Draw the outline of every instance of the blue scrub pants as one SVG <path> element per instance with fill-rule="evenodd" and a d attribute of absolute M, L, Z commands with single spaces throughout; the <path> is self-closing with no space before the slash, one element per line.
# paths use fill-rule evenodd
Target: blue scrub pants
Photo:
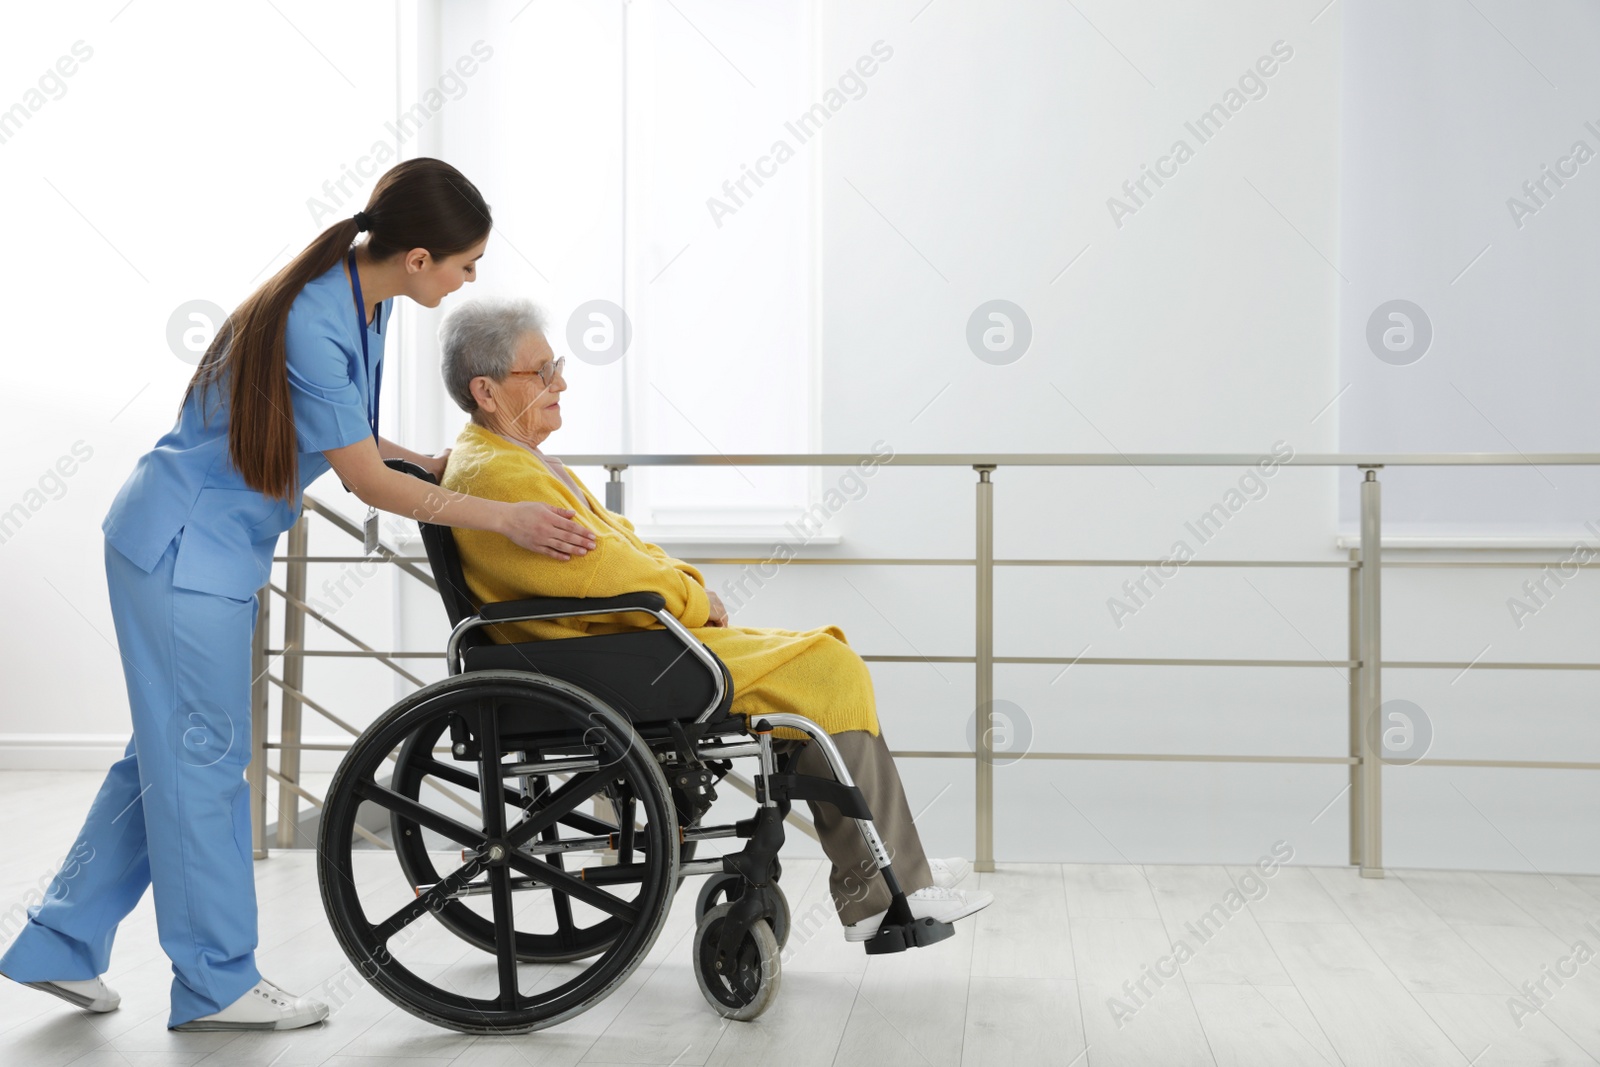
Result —
<path fill-rule="evenodd" d="M 124 756 L 111 767 L 69 857 L 0 963 L 0 973 L 18 981 L 82 980 L 106 973 L 117 926 L 153 884 L 159 941 L 173 965 L 169 1028 L 220 1010 L 248 992 L 261 979 L 255 963 L 257 919 L 247 784 L 242 774 L 250 759 L 251 646 L 257 603 L 172 587 L 172 574 L 181 532 L 148 575 L 107 543 L 105 559 L 110 598 L 131 706 L 133 733 Z"/>

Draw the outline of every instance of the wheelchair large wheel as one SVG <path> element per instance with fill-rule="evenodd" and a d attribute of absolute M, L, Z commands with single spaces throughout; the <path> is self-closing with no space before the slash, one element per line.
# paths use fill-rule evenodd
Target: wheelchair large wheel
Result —
<path fill-rule="evenodd" d="M 439 759 L 435 750 L 450 725 L 444 716 L 413 733 L 402 746 L 396 760 L 391 787 L 399 795 L 418 802 L 450 795 L 444 787 L 454 785 L 475 794 L 480 790 L 476 769 L 466 769 L 452 761 Z M 557 889 L 552 891 L 556 925 L 548 934 L 518 929 L 514 938 L 517 960 L 523 963 L 563 963 L 588 958 L 608 949 L 625 925 L 607 916 L 586 927 L 575 921 L 570 895 Z M 413 885 L 430 885 L 443 881 L 426 828 L 399 811 L 390 811 L 391 837 L 402 869 Z M 465 941 L 491 953 L 495 951 L 494 921 L 459 900 L 450 900 L 434 911 L 439 922 Z M 621 837 L 618 821 L 573 810 L 540 835 L 545 842 L 556 840 L 560 829 L 583 834 Z M 636 812 L 638 797 L 624 796 L 626 783 L 615 780 L 600 792 L 615 812 Z M 528 776 L 527 791 L 534 798 L 545 794 L 552 788 L 549 775 Z M 680 865 L 693 858 L 696 842 L 688 841 L 679 846 Z M 543 858 L 559 869 L 566 869 L 563 854 L 554 851 Z M 529 799 L 508 788 L 507 801 L 522 807 Z M 617 852 L 616 863 L 633 863 L 633 855 Z M 632 850 L 641 851 L 649 845 L 636 834 Z M 681 886 L 684 877 L 679 874 L 674 886 Z"/>
<path fill-rule="evenodd" d="M 646 956 L 666 920 L 678 875 L 678 827 L 670 793 L 655 757 L 628 721 L 592 694 L 558 679 L 513 670 L 461 674 L 423 688 L 389 710 L 356 740 L 330 785 L 320 834 L 319 879 L 323 900 L 336 940 L 363 977 L 409 1013 L 463 1033 L 513 1033 L 539 1029 L 580 1014 L 616 989 Z M 389 810 L 403 846 L 402 865 L 417 860 L 423 830 L 449 843 L 455 858 L 440 867 L 442 852 L 429 854 L 427 866 L 399 870 L 382 852 L 353 848 L 363 801 Z M 411 747 L 412 766 L 470 793 L 477 815 L 380 784 L 387 762 L 416 737 L 428 737 L 427 748 Z M 558 766 L 572 775 L 564 783 L 526 795 L 506 785 L 519 762 Z M 597 796 L 627 797 L 619 829 L 592 824 L 576 810 Z M 553 859 L 606 848 L 615 829 L 620 863 L 571 871 Z M 492 935 L 490 959 L 461 945 L 462 931 Z M 603 941 L 590 958 L 578 964 L 539 955 L 549 948 L 565 958 Z M 449 736 L 451 754 L 434 759 L 433 740 Z M 422 883 L 411 876 L 430 872 L 441 877 Z M 533 957 L 540 965 L 519 967 L 519 957 Z"/>

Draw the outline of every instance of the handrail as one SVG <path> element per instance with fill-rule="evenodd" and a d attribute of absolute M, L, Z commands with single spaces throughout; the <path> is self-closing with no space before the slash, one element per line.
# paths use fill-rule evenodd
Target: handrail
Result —
<path fill-rule="evenodd" d="M 649 454 L 563 454 L 559 457 L 565 466 L 617 467 L 640 466 L 853 466 L 865 463 L 890 463 L 894 466 L 994 466 L 1167 466 L 1182 467 L 1257 466 L 1265 457 L 1259 453 L 895 453 L 889 461 L 880 452 L 857 453 Z M 1396 466 L 1455 466 L 1600 465 L 1599 453 L 1298 453 L 1280 463 L 1283 467 L 1330 466 L 1358 468 Z"/>
<path fill-rule="evenodd" d="M 357 541 L 363 541 L 363 532 L 336 511 L 312 497 L 304 497 L 304 511 L 317 514 L 326 519 L 343 533 Z M 437 592 L 437 585 L 431 573 L 416 567 L 409 558 L 402 556 L 380 541 L 374 552 L 383 560 L 400 566 L 403 571 Z M 299 550 L 300 555 L 306 554 L 303 545 Z M 291 554 L 295 551 L 291 545 Z M 427 557 L 421 557 L 425 563 Z M 366 557 L 360 557 L 364 562 Z"/>
<path fill-rule="evenodd" d="M 1378 471 L 1387 467 L 1436 466 L 1600 465 L 1600 453 L 1296 453 L 1280 467 L 1350 467 L 1362 472 L 1360 540 L 1344 560 L 1190 560 L 1184 567 L 1336 568 L 1348 572 L 1349 652 L 1343 659 L 998 656 L 993 649 L 993 575 L 996 567 L 1145 567 L 1171 562 L 1163 559 L 1001 559 L 993 557 L 993 474 L 1005 467 L 1256 467 L 1266 456 L 1240 453 L 893 453 L 894 466 L 970 467 L 977 474 L 975 551 L 972 557 L 790 557 L 784 565 L 849 566 L 961 566 L 974 568 L 976 584 L 975 645 L 972 655 L 939 656 L 863 654 L 866 662 L 974 663 L 977 712 L 975 751 L 895 751 L 897 758 L 973 758 L 976 776 L 975 827 L 978 871 L 993 871 L 993 669 L 996 664 L 1052 664 L 1331 667 L 1350 672 L 1349 752 L 1339 756 L 1249 754 L 1030 752 L 1011 758 L 1167 762 L 1225 762 L 1348 765 L 1350 794 L 1349 861 L 1369 877 L 1383 877 L 1381 775 L 1384 760 L 1364 725 L 1379 712 L 1383 667 L 1380 623 L 1382 570 L 1389 567 L 1539 568 L 1548 561 L 1383 561 Z M 262 590 L 258 618 L 251 767 L 257 857 L 265 856 L 264 784 L 269 775 L 282 784 L 280 811 L 293 815 L 296 798 L 309 795 L 295 782 L 300 749 L 341 749 L 336 745 L 301 745 L 298 714 L 302 705 L 342 722 L 288 684 L 289 664 L 313 655 L 375 658 L 416 682 L 394 659 L 441 657 L 439 652 L 376 651 L 344 631 L 335 631 L 359 647 L 351 650 L 308 650 L 288 639 L 281 650 L 267 647 L 270 593 L 281 593 L 290 619 L 305 614 L 303 571 L 312 564 L 367 561 L 371 556 L 310 555 L 304 537 L 305 515 L 319 515 L 351 538 L 360 539 L 358 527 L 309 496 L 286 554 L 273 557 L 301 575 Z M 887 462 L 880 453 L 682 454 L 572 454 L 561 457 L 569 465 L 607 468 L 606 505 L 621 513 L 628 467 L 681 466 L 833 467 Z M 1600 670 L 1600 663 L 1441 661 L 1395 661 L 1387 665 L 1404 668 Z M 1422 759 L 1403 762 L 1420 765 L 1594 770 L 1600 762 Z M 436 589 L 420 558 L 381 544 L 375 556 Z M 286 711 L 282 741 L 267 743 L 268 680 L 283 690 Z M 762 564 L 762 556 L 682 557 L 692 564 Z M 268 674 L 268 659 L 278 653 L 286 659 L 284 680 Z M 293 774 L 264 767 L 268 752 L 274 748 Z"/>

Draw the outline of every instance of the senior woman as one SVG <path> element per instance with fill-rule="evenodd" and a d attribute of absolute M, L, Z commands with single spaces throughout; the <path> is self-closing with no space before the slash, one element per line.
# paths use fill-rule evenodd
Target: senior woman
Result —
<path fill-rule="evenodd" d="M 634 591 L 658 591 L 671 612 L 724 662 L 733 680 L 735 713 L 755 718 L 765 713 L 789 712 L 809 716 L 830 733 L 870 808 L 915 916 L 949 922 L 973 914 L 992 902 L 991 893 L 953 888 L 972 868 L 964 859 L 926 859 L 896 769 L 879 729 L 869 669 L 834 625 L 805 631 L 732 627 L 718 595 L 705 589 L 701 572 L 638 537 L 629 520 L 604 508 L 575 474 L 538 447 L 563 423 L 559 397 L 567 389 L 562 359 L 554 359 L 540 311 L 529 301 L 480 299 L 454 307 L 441 326 L 442 374 L 452 399 L 471 416 L 449 455 L 442 485 L 451 490 L 504 501 L 537 501 L 561 508 L 595 534 L 595 548 L 572 555 L 526 550 L 500 535 L 462 528 L 454 531 L 469 592 L 478 603 L 512 600 L 534 595 L 606 597 Z M 809 803 L 822 847 L 832 864 L 830 890 L 848 941 L 866 940 L 877 932 L 890 897 L 855 823 L 831 807 Z M 494 626 L 496 640 L 547 640 L 636 629 L 622 622 L 568 617 Z M 833 777 L 816 746 L 807 744 L 796 763 L 797 774 Z M 798 732 L 780 727 L 774 737 L 803 738 Z"/>

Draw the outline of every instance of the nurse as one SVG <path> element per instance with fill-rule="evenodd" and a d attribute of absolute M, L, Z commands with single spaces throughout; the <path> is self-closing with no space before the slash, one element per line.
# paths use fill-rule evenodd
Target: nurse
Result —
<path fill-rule="evenodd" d="M 130 701 L 133 732 L 123 758 L 111 767 L 63 867 L 0 962 L 2 974 L 94 1012 L 115 1011 L 121 999 L 103 981 L 118 924 L 152 886 L 160 944 L 173 965 L 169 1028 L 180 1030 L 273 1030 L 316 1024 L 329 1014 L 325 1003 L 289 993 L 263 978 L 256 967 L 257 921 L 246 766 L 250 757 L 251 647 L 259 589 L 268 581 L 276 540 L 299 516 L 303 488 L 331 468 L 362 501 L 379 510 L 463 528 L 496 531 L 524 547 L 565 561 L 594 547 L 593 536 L 565 509 L 532 502 L 505 503 L 444 491 L 385 466 L 384 459 L 405 458 L 440 475 L 447 455 L 423 456 L 379 437 L 378 398 L 393 298 L 401 294 L 430 309 L 474 277 L 491 229 L 490 209 L 471 182 L 441 160 L 403 161 L 380 177 L 366 209 L 328 229 L 230 314 L 197 368 L 172 429 L 138 461 L 102 524 L 110 602 Z"/>

